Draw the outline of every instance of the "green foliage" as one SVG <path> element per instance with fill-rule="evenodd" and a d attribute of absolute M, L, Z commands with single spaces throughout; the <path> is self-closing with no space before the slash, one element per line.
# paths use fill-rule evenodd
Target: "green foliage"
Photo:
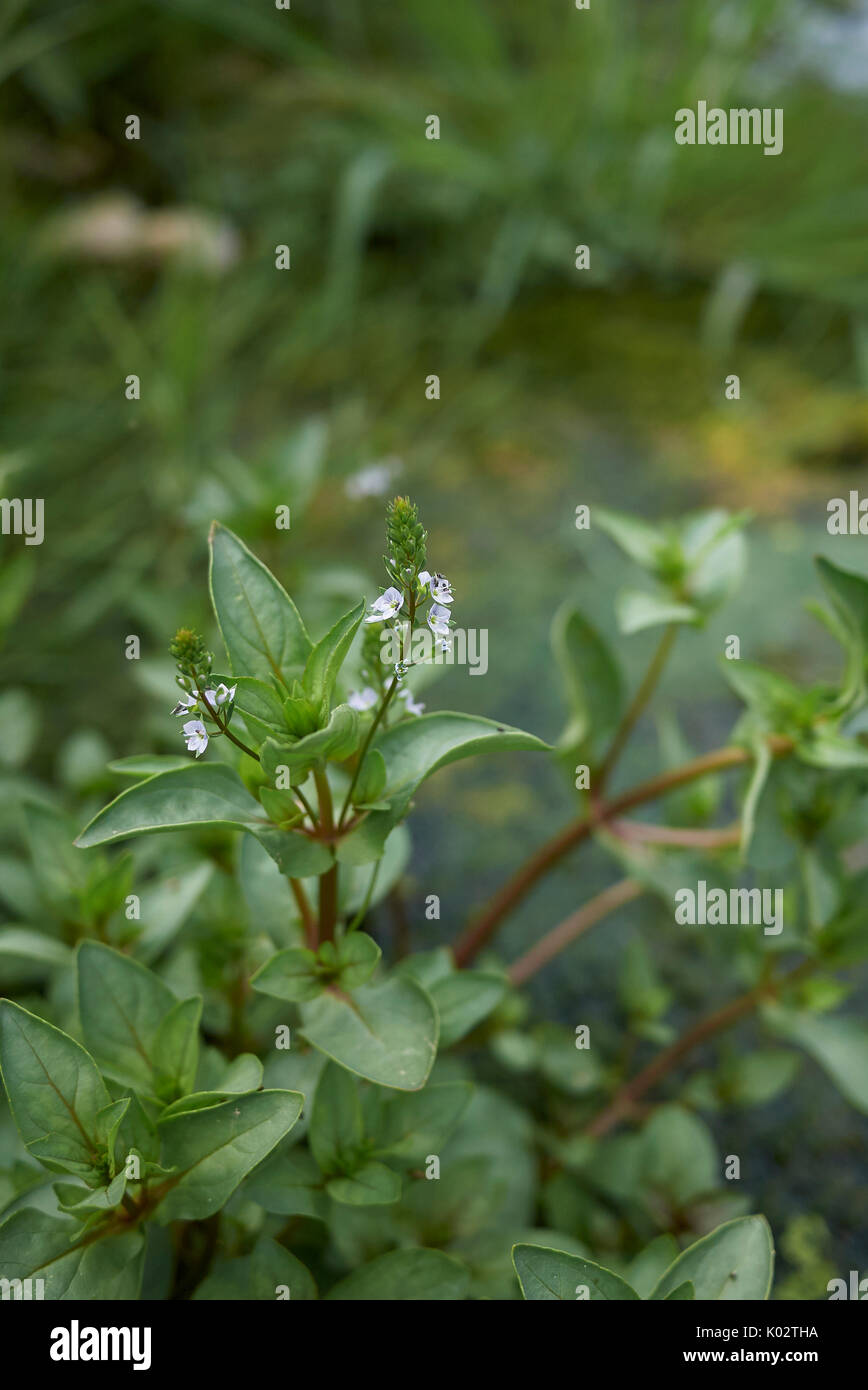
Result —
<path fill-rule="evenodd" d="M 595 830 L 599 847 L 626 868 L 640 889 L 666 904 L 671 933 L 673 894 L 693 881 L 741 891 L 772 868 L 786 906 L 785 935 L 744 920 L 700 946 L 706 965 L 721 975 L 734 948 L 743 995 L 679 1036 L 668 955 L 653 950 L 646 924 L 624 941 L 615 972 L 623 1041 L 533 1018 L 518 986 L 595 923 L 586 906 L 555 929 L 550 952 L 506 966 L 477 922 L 435 949 L 396 951 L 376 907 L 398 884 L 408 856 L 407 819 L 422 785 L 449 766 L 482 753 L 554 752 L 553 767 L 584 755 L 607 776 L 653 688 L 647 678 L 630 704 L 619 663 L 597 629 L 574 604 L 560 609 L 551 628 L 555 664 L 564 684 L 568 725 L 558 745 L 476 714 L 418 711 L 400 696 L 416 665 L 411 638 L 424 603 L 453 600 L 449 581 L 421 570 L 427 539 L 411 503 L 389 509 L 388 590 L 366 610 L 360 598 L 313 642 L 285 588 L 229 529 L 212 527 L 211 594 L 229 668 L 220 676 L 203 637 L 182 631 L 172 644 L 182 696 L 177 712 L 205 731 L 182 765 L 152 753 L 114 765 L 132 784 L 92 816 L 74 844 L 71 822 L 37 794 L 21 803 L 21 838 L 30 859 L 9 861 L 19 920 L 0 929 L 0 956 L 23 970 L 17 999 L 0 1000 L 0 1070 L 16 1131 L 0 1181 L 0 1274 L 45 1278 L 48 1297 L 244 1299 L 767 1299 L 772 1286 L 773 1244 L 768 1224 L 728 1182 L 720 1143 L 704 1117 L 769 1103 L 797 1081 L 800 1050 L 820 1065 L 854 1109 L 868 1113 L 866 1038 L 861 1022 L 838 1010 L 847 993 L 836 972 L 866 959 L 862 871 L 851 872 L 846 855 L 864 799 L 865 580 L 825 564 L 821 572 L 835 611 L 822 619 L 846 648 L 841 687 L 809 686 L 747 660 L 727 663 L 726 677 L 745 706 L 728 747 L 691 765 L 678 724 L 664 725 L 659 778 L 616 802 L 591 800 L 541 857 L 545 868 Z M 728 593 L 744 560 L 740 519 L 713 512 L 658 528 L 607 512 L 600 524 L 658 586 L 640 599 L 677 626 L 672 603 L 690 606 L 689 626 L 699 626 Z M 694 1048 L 750 1014 L 766 1042 L 746 1053 L 729 1046 L 678 1084 L 675 1071 Z M 741 768 L 741 846 L 704 824 L 722 801 L 721 776 Z M 619 810 L 671 792 L 684 826 L 625 822 Z M 401 659 L 384 662 L 370 631 L 396 636 Z M 488 911 L 496 926 L 516 894 L 513 879 Z M 658 1061 L 634 1071 L 633 1052 L 652 1049 Z M 368 672 L 364 699 L 354 685 L 360 668 Z M 167 852 L 149 849 L 157 831 Z"/>

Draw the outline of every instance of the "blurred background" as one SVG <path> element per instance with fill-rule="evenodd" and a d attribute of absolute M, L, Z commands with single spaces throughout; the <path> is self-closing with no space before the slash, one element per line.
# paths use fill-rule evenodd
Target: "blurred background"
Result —
<path fill-rule="evenodd" d="M 595 0 L 581 13 L 567 0 L 292 0 L 291 12 L 243 0 L 5 0 L 0 15 L 2 322 L 0 326 L 0 493 L 45 499 L 45 544 L 0 537 L 0 747 L 5 865 L 17 854 L 14 797 L 27 790 L 79 816 L 118 789 L 105 760 L 143 751 L 179 752 L 167 642 L 181 622 L 212 631 L 206 605 L 206 534 L 215 515 L 245 537 L 292 591 L 313 634 L 380 583 L 383 501 L 396 490 L 413 495 L 430 532 L 429 559 L 454 582 L 461 625 L 489 629 L 489 673 L 478 679 L 455 667 L 427 695 L 429 708 L 461 708 L 507 720 L 554 740 L 565 719 L 548 645 L 551 616 L 569 598 L 608 630 L 624 561 L 603 537 L 574 530 L 575 506 L 602 503 L 654 518 L 709 504 L 753 510 L 748 584 L 703 632 L 682 634 L 661 695 L 694 751 L 725 742 L 736 712 L 716 665 L 727 633 L 741 634 L 742 654 L 805 678 L 832 673 L 836 656 L 801 604 L 816 588 L 810 556 L 828 548 L 826 501 L 862 484 L 868 447 L 868 5 L 837 0 Z M 729 1151 L 749 1156 L 751 1192 L 784 1243 L 785 1296 L 868 1262 L 864 1123 L 806 1062 L 799 1086 L 773 1105 L 709 1118 Z M 551 763 L 521 757 L 451 768 L 420 794 L 404 908 L 414 942 L 431 945 L 453 934 L 517 860 L 574 812 L 571 785 Z M 618 1028 L 611 981 L 626 941 L 660 911 L 643 902 L 624 912 L 533 983 L 539 1015 Z M 766 158 L 759 147 L 676 147 L 673 112 L 697 103 L 784 108 L 784 153 Z M 512 920 L 501 941 L 507 960 L 612 877 L 593 855 L 565 864 Z M 652 942 L 683 1019 L 715 1000 L 705 961 L 689 959 L 665 920 Z M 649 723 L 624 767 L 632 781 L 658 766 L 658 731 Z M 621 644 L 629 672 L 639 675 L 655 640 L 644 633 Z M 834 541 L 835 561 L 866 570 L 859 537 Z M 441 924 L 424 922 L 423 897 L 436 891 L 444 902 Z M 291 506 L 291 532 L 274 530 L 276 505 Z M 142 661 L 124 659 L 126 635 L 141 636 Z M 741 400 L 724 399 L 727 374 L 741 376 Z M 291 270 L 275 270 L 276 246 L 290 246 Z M 124 398 L 128 375 L 141 377 L 141 400 Z M 574 268 L 579 243 L 591 246 L 590 269 Z M 427 116 L 439 116 L 440 141 L 425 139 Z M 140 139 L 124 138 L 128 115 L 140 118 Z M 440 400 L 425 398 L 429 375 L 440 376 Z"/>

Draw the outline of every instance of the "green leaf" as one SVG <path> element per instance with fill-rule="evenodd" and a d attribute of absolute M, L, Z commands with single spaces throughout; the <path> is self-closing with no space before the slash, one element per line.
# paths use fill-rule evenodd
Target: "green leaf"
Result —
<path fill-rule="evenodd" d="M 304 1148 L 296 1147 L 274 1155 L 258 1168 L 247 1181 L 243 1190 L 244 1196 L 263 1207 L 266 1212 L 281 1216 L 297 1215 L 325 1221 L 330 1206 L 323 1190 L 323 1176 L 313 1157 Z"/>
<path fill-rule="evenodd" d="M 507 982 L 501 975 L 479 971 L 462 971 L 451 974 L 432 985 L 428 991 L 438 1011 L 440 1023 L 440 1048 L 449 1047 L 472 1030 L 496 1008 L 506 994 Z"/>
<path fill-rule="evenodd" d="M 747 1216 L 728 1222 L 693 1244 L 678 1257 L 666 1272 L 652 1294 L 654 1300 L 665 1299 L 688 1281 L 693 1284 L 696 1300 L 766 1300 L 769 1296 L 773 1276 L 774 1250 L 770 1227 L 763 1216 Z"/>
<path fill-rule="evenodd" d="M 365 611 L 365 603 L 363 599 L 358 605 L 337 621 L 329 631 L 315 646 L 309 656 L 302 679 L 302 684 L 308 697 L 324 710 L 328 710 L 336 680 Z"/>
<path fill-rule="evenodd" d="M 636 1291 L 641 1299 L 648 1299 L 662 1276 L 679 1254 L 679 1248 L 674 1236 L 666 1233 L 657 1237 L 633 1259 L 626 1271 L 627 1281 Z"/>
<path fill-rule="evenodd" d="M 249 550 L 239 538 L 218 523 L 213 523 L 209 540 L 211 552 L 209 581 L 213 606 L 233 672 L 238 676 L 248 676 L 285 685 L 306 662 L 311 650 L 311 643 L 295 605 L 275 577 Z"/>
<path fill-rule="evenodd" d="M 664 1296 L 666 1301 L 675 1301 L 694 1300 L 696 1296 L 695 1287 L 691 1281 L 686 1281 Z"/>
<path fill-rule="evenodd" d="M 699 610 L 691 605 L 676 601 L 667 595 L 637 590 L 626 590 L 618 595 L 616 602 L 616 615 L 620 632 L 629 635 L 659 625 L 696 623 L 700 616 Z"/>
<path fill-rule="evenodd" d="M 370 864 L 384 856 L 388 839 L 406 809 L 406 805 L 396 805 L 394 810 L 369 812 L 358 826 L 341 840 L 336 847 L 335 856 L 338 862 L 352 868 Z"/>
<path fill-rule="evenodd" d="M 116 1208 L 122 1200 L 126 1187 L 126 1176 L 122 1170 L 110 1183 L 97 1189 L 91 1189 L 83 1185 L 60 1183 L 56 1184 L 54 1189 L 58 1199 L 58 1205 L 61 1211 L 85 1219 L 94 1211 L 105 1213 Z"/>
<path fill-rule="evenodd" d="M 70 948 L 60 941 L 34 929 L 23 927 L 8 926 L 0 929 L 0 956 L 16 957 L 42 965 L 53 966 L 62 966 L 70 963 L 72 956 Z"/>
<path fill-rule="evenodd" d="M 44 1279 L 45 1300 L 121 1301 L 138 1299 L 141 1282 L 145 1241 L 139 1230 L 72 1245 L 71 1241 L 81 1234 L 81 1224 L 68 1217 L 59 1218 L 33 1208 L 25 1208 L 16 1212 L 0 1225 L 0 1270 L 5 1279 Z"/>
<path fill-rule="evenodd" d="M 194 996 L 177 1002 L 161 1021 L 154 1040 L 152 1055 L 156 1095 L 163 1100 L 171 1100 L 189 1093 L 194 1088 L 199 1056 L 199 1029 L 202 1012 L 202 996 Z"/>
<path fill-rule="evenodd" d="M 606 739 L 618 725 L 623 704 L 623 682 L 620 669 L 608 645 L 593 626 L 576 607 L 566 603 L 557 611 L 552 625 L 551 642 L 555 658 L 566 689 L 568 704 L 572 718 L 560 741 L 563 746 L 574 747 L 591 738 L 595 744 Z"/>
<path fill-rule="evenodd" d="M 450 712 L 438 712 L 398 723 L 377 738 L 375 745 L 385 759 L 387 771 L 387 795 L 392 796 L 399 792 L 407 798 L 418 785 L 440 767 L 478 753 L 527 749 L 550 751 L 549 746 L 535 736 L 514 728 L 480 717 Z"/>
<path fill-rule="evenodd" d="M 214 865 L 208 860 L 198 863 L 189 871 L 175 875 L 153 885 L 146 885 L 141 895 L 142 929 L 133 947 L 137 958 L 148 964 L 160 956 L 177 934 L 214 874 Z"/>
<path fill-rule="evenodd" d="M 277 776 L 277 769 L 283 766 L 295 771 L 311 768 L 325 760 L 343 761 L 357 749 L 361 737 L 359 715 L 349 705 L 343 704 L 335 707 L 326 726 L 291 743 L 279 743 L 272 739 L 266 740 L 260 751 L 263 772 L 274 782 Z"/>
<path fill-rule="evenodd" d="M 205 1109 L 164 1118 L 159 1126 L 163 1139 L 163 1162 L 166 1167 L 179 1169 L 182 1175 L 163 1200 L 158 1210 L 161 1220 L 200 1220 L 220 1210 L 243 1178 L 272 1151 L 293 1127 L 301 1112 L 304 1097 L 298 1092 L 272 1090 L 254 1092 Z"/>
<path fill-rule="evenodd" d="M 314 951 L 304 948 L 290 948 L 274 954 L 250 979 L 251 986 L 258 992 L 291 1002 L 300 1002 L 312 999 L 322 993 L 325 985 L 318 968 L 318 957 Z"/>
<path fill-rule="evenodd" d="M 309 1131 L 310 1147 L 321 1170 L 326 1174 L 352 1172 L 357 1164 L 364 1138 L 361 1106 L 356 1083 L 352 1076 L 342 1067 L 330 1063 L 323 1071 L 316 1089 Z"/>
<path fill-rule="evenodd" d="M 130 836 L 158 832 L 198 824 L 215 824 L 251 830 L 266 826 L 267 822 L 260 805 L 246 790 L 235 772 L 224 764 L 193 764 L 148 778 L 125 791 L 94 817 L 74 842 L 83 848 Z"/>
<path fill-rule="evenodd" d="M 261 1236 L 249 1256 L 218 1260 L 213 1270 L 199 1286 L 193 1295 L 193 1301 L 213 1300 L 230 1301 L 277 1300 L 308 1301 L 316 1299 L 316 1285 L 308 1269 L 287 1249 L 271 1238 Z"/>
<path fill-rule="evenodd" d="M 368 982 L 380 961 L 382 953 L 380 947 L 364 932 L 356 931 L 344 936 L 337 944 L 338 982 L 342 990 L 351 991 Z"/>
<path fill-rule="evenodd" d="M 816 729 L 805 739 L 801 741 L 796 749 L 796 755 L 802 761 L 812 766 L 834 770 L 863 769 L 868 768 L 868 746 L 829 730 Z"/>
<path fill-rule="evenodd" d="M 523 1297 L 529 1301 L 577 1300 L 580 1290 L 587 1289 L 588 1301 L 619 1301 L 638 1300 L 638 1294 L 621 1278 L 604 1267 L 575 1255 L 530 1244 L 518 1244 L 513 1249 L 513 1263 L 521 1286 Z"/>
<path fill-rule="evenodd" d="M 114 760 L 106 764 L 109 771 L 136 779 L 153 776 L 166 771 L 187 768 L 190 764 L 189 755 L 173 755 L 154 754 L 150 755 L 135 755 Z"/>
<path fill-rule="evenodd" d="M 659 558 L 666 544 L 665 536 L 661 529 L 633 516 L 602 507 L 594 507 L 592 514 L 593 524 L 598 525 L 637 564 L 651 572 L 656 572 Z"/>
<path fill-rule="evenodd" d="M 785 676 L 751 662 L 743 660 L 721 662 L 721 668 L 725 678 L 732 688 L 758 717 L 767 730 L 782 732 L 788 728 L 804 706 L 806 693 Z"/>
<path fill-rule="evenodd" d="M 372 748 L 367 753 L 356 783 L 353 804 L 357 806 L 363 806 L 378 802 L 386 786 L 386 768 L 385 761 L 379 750 Z"/>
<path fill-rule="evenodd" d="M 272 827 L 254 831 L 257 839 L 276 862 L 282 874 L 295 878 L 317 877 L 329 871 L 334 861 L 332 850 L 322 842 L 313 840 L 300 832 Z"/>
<path fill-rule="evenodd" d="M 398 1201 L 401 1197 L 402 1185 L 400 1176 L 386 1165 L 372 1160 L 355 1169 L 349 1176 L 331 1178 L 327 1184 L 326 1191 L 334 1201 L 351 1206 L 377 1206 L 388 1205 Z"/>
<path fill-rule="evenodd" d="M 746 560 L 746 546 L 742 528 L 750 518 L 750 513 L 731 514 L 719 509 L 700 513 L 690 518 L 680 534 L 679 539 L 688 571 L 686 586 L 690 599 L 706 613 L 716 607 L 736 588 L 743 576 Z"/>
<path fill-rule="evenodd" d="M 716 1146 L 708 1128 L 699 1118 L 681 1107 L 669 1104 L 656 1109 L 642 1132 L 641 1150 L 644 1181 L 656 1191 L 664 1193 L 672 1204 L 680 1208 L 717 1188 L 720 1170 Z"/>
<path fill-rule="evenodd" d="M 290 787 L 278 790 L 262 785 L 258 790 L 258 797 L 269 819 L 281 829 L 287 830 L 298 826 L 303 819 L 304 813 Z"/>
<path fill-rule="evenodd" d="M 380 1085 L 410 1091 L 419 1089 L 425 1084 L 436 1054 L 438 1031 L 437 1015 L 430 998 L 416 982 L 396 975 L 376 984 L 362 986 L 350 996 L 333 990 L 302 1006 L 302 1033 L 315 1047 L 347 1069 Z"/>
<path fill-rule="evenodd" d="M 847 709 L 865 696 L 865 660 L 868 653 L 868 582 L 862 575 L 841 569 L 822 557 L 817 557 L 815 561 L 823 585 L 832 602 L 836 619 L 830 626 L 844 646 L 847 657 L 845 675 L 838 708 Z"/>
<path fill-rule="evenodd" d="M 152 972 L 138 962 L 101 943 L 86 941 L 79 946 L 77 957 L 78 1004 L 84 1042 L 107 1076 L 123 1085 L 155 1095 L 155 1045 L 162 1022 L 178 1002 L 171 990 Z"/>
<path fill-rule="evenodd" d="M 728 1104 L 745 1106 L 767 1103 L 791 1084 L 799 1068 L 800 1060 L 797 1053 L 782 1049 L 765 1049 L 761 1051 L 732 1056 L 720 1067 L 720 1093 Z"/>
<path fill-rule="evenodd" d="M 826 1072 L 848 1102 L 863 1113 L 868 1113 L 868 1027 L 858 1019 L 841 1016 L 828 1016 L 778 1010 L 770 1011 L 768 1017 L 775 1031 L 804 1049 Z"/>
<path fill-rule="evenodd" d="M 387 1097 L 379 1122 L 375 1152 L 412 1164 L 422 1163 L 429 1153 L 438 1153 L 459 1122 L 470 1100 L 473 1087 L 465 1081 L 430 1085 L 415 1093 L 397 1094 Z"/>
<path fill-rule="evenodd" d="M 666 1012 L 671 1002 L 671 994 L 661 983 L 651 957 L 641 937 L 635 935 L 629 942 L 621 960 L 618 979 L 618 992 L 620 1001 L 631 1018 L 657 1020 Z"/>
<path fill-rule="evenodd" d="M 104 1134 L 100 1133 L 99 1115 L 112 1101 L 92 1057 L 72 1038 L 9 1000 L 0 1000 L 0 1069 L 17 1127 L 26 1146 L 35 1152 L 45 1167 L 56 1172 L 72 1171 L 87 1173 L 95 1166 L 104 1148 Z"/>
<path fill-rule="evenodd" d="M 325 1297 L 330 1300 L 381 1301 L 462 1301 L 467 1293 L 469 1274 L 465 1266 L 453 1257 L 438 1250 L 419 1248 L 392 1250 L 355 1270 L 331 1289 Z"/>
<path fill-rule="evenodd" d="M 236 693 L 233 709 L 241 714 L 247 728 L 258 747 L 267 738 L 285 738 L 288 732 L 281 698 L 275 690 L 273 685 L 252 677 L 235 677 Z"/>

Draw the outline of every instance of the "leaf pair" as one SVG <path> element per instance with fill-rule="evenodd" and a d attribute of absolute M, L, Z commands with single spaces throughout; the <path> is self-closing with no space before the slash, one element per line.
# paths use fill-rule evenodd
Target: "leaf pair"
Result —
<path fill-rule="evenodd" d="M 744 570 L 746 554 L 742 529 L 748 519 L 747 513 L 731 515 L 719 509 L 701 513 L 677 523 L 655 525 L 621 513 L 598 507 L 594 509 L 594 520 L 632 560 L 651 575 L 656 582 L 656 590 L 626 590 L 619 595 L 616 608 L 620 631 L 628 635 L 660 624 L 699 624 L 718 606 L 739 582 Z"/>
<path fill-rule="evenodd" d="M 683 1251 L 663 1272 L 648 1297 L 655 1299 L 740 1300 L 768 1299 L 772 1281 L 774 1250 L 770 1229 L 762 1216 L 750 1216 L 727 1222 Z M 524 1298 L 531 1301 L 629 1301 L 641 1298 L 634 1288 L 614 1272 L 580 1256 L 528 1244 L 514 1246 L 513 1260 Z"/>

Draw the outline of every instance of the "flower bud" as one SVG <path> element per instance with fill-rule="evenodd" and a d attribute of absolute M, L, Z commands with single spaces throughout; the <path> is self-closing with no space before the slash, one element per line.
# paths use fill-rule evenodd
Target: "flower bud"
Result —
<path fill-rule="evenodd" d="M 426 546 L 427 534 L 419 520 L 416 506 L 408 498 L 396 497 L 387 505 L 387 541 L 388 547 L 387 570 L 398 587 L 406 588 L 413 582 L 426 561 Z"/>
<path fill-rule="evenodd" d="M 205 647 L 204 639 L 194 630 L 189 628 L 180 628 L 169 646 L 170 653 L 175 660 L 182 675 L 193 677 L 205 675 L 210 672 L 214 656 Z"/>

